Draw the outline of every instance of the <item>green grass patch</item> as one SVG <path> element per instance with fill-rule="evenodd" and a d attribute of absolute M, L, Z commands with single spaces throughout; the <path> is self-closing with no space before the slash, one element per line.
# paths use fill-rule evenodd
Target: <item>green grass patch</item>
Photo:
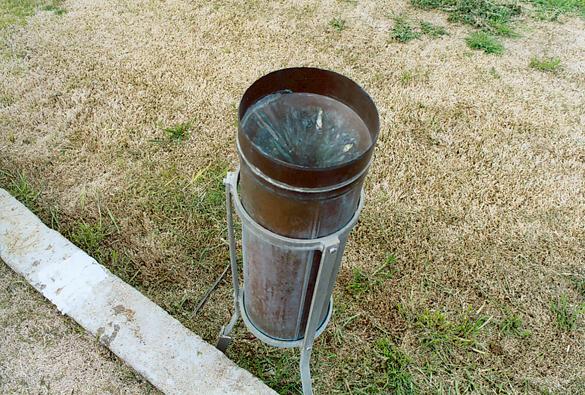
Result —
<path fill-rule="evenodd" d="M 45 5 L 41 9 L 44 11 L 48 11 L 53 13 L 57 15 L 62 15 L 66 13 L 66 10 L 63 8 L 53 3 Z"/>
<path fill-rule="evenodd" d="M 274 389 L 280 394 L 302 394 L 302 388 L 300 383 L 298 365 L 299 357 L 298 352 L 294 349 L 278 350 L 262 344 L 259 348 L 260 353 L 256 353 L 244 356 L 239 356 L 238 360 L 238 364 L 245 369 L 260 377 L 270 387 Z"/>
<path fill-rule="evenodd" d="M 199 264 L 223 265 L 223 261 L 217 254 L 222 250 L 218 250 L 219 246 L 223 246 L 221 239 L 224 235 L 225 227 L 225 198 L 223 180 L 227 171 L 227 165 L 223 160 L 210 163 L 192 175 L 186 174 L 174 165 L 158 168 L 155 162 L 151 163 L 143 175 L 138 177 L 131 183 L 129 199 L 139 199 L 138 209 L 148 214 L 158 232 L 164 233 L 166 238 L 173 244 L 182 248 L 181 255 L 193 256 L 195 261 Z"/>
<path fill-rule="evenodd" d="M 435 25 L 429 22 L 423 21 L 420 24 L 420 29 L 423 34 L 431 37 L 435 37 L 435 38 L 444 36 L 448 34 L 447 29 L 446 31 L 445 27 L 439 25 Z"/>
<path fill-rule="evenodd" d="M 425 9 L 438 9 L 448 13 L 449 17 L 449 21 L 466 24 L 485 31 L 498 35 L 513 36 L 514 34 L 510 24 L 513 20 L 513 18 L 521 13 L 521 9 L 517 4 L 509 3 L 498 3 L 488 0 L 410 0 L 414 6 Z"/>
<path fill-rule="evenodd" d="M 407 85 L 414 81 L 415 77 L 415 73 L 414 72 L 410 70 L 405 70 L 407 71 L 403 71 L 400 76 L 400 81 L 403 85 Z"/>
<path fill-rule="evenodd" d="M 179 142 L 185 141 L 189 139 L 192 126 L 192 122 L 183 122 L 163 129 L 168 139 L 172 141 Z"/>
<path fill-rule="evenodd" d="M 59 6 L 63 2 L 59 0 L 0 0 L 0 30 L 13 25 L 20 25 L 24 24 L 27 18 L 35 14 L 40 9 L 45 9 L 53 12 L 59 15 L 63 14 L 65 10 Z"/>
<path fill-rule="evenodd" d="M 419 337 L 421 344 L 433 351 L 450 353 L 456 347 L 467 349 L 477 349 L 478 345 L 478 337 L 482 330 L 489 323 L 489 318 L 483 315 L 467 314 L 456 321 L 451 321 L 440 311 L 426 309 L 415 318 L 415 326 L 419 329 L 420 333 Z"/>
<path fill-rule="evenodd" d="M 585 18 L 585 0 L 528 0 L 535 8 L 535 16 L 539 19 L 550 21 L 557 21 L 561 15 L 579 15 Z"/>
<path fill-rule="evenodd" d="M 402 17 L 396 17 L 394 20 L 394 24 L 392 29 L 390 33 L 390 38 L 394 41 L 398 42 L 403 43 L 419 38 L 423 33 L 417 30 L 416 30 L 406 18 Z"/>
<path fill-rule="evenodd" d="M 72 224 L 65 224 L 62 228 L 62 232 L 68 239 L 110 270 L 121 279 L 134 286 L 139 286 L 140 284 L 134 281 L 140 270 L 127 253 L 115 245 L 116 236 L 118 236 L 120 231 L 118 227 L 117 222 L 112 213 L 107 209 L 103 211 L 98 205 L 98 219 L 82 219 L 77 221 Z M 51 219 L 56 214 L 51 211 Z"/>
<path fill-rule="evenodd" d="M 102 244 L 110 232 L 100 218 L 97 222 L 93 223 L 82 221 L 75 224 L 69 235 L 70 240 L 79 247 L 99 260 L 97 255 L 101 255 L 100 250 Z"/>
<path fill-rule="evenodd" d="M 545 72 L 556 72 L 560 69 L 561 65 L 561 60 L 558 58 L 543 58 L 541 59 L 534 57 L 530 60 L 529 67 L 534 69 Z"/>
<path fill-rule="evenodd" d="M 18 173 L 14 176 L 9 176 L 11 179 L 7 186 L 8 192 L 33 212 L 37 213 L 39 209 L 38 198 L 41 192 L 34 187 L 26 176 L 22 173 Z"/>
<path fill-rule="evenodd" d="M 328 25 L 332 28 L 338 32 L 339 32 L 343 31 L 346 27 L 346 21 L 342 19 L 338 18 L 333 18 L 333 19 L 329 21 Z"/>
<path fill-rule="evenodd" d="M 554 315 L 556 324 L 558 328 L 564 331 L 572 331 L 576 329 L 579 318 L 585 308 L 585 306 L 580 306 L 578 309 L 570 305 L 567 295 L 561 295 L 558 299 L 551 304 L 551 311 Z"/>
<path fill-rule="evenodd" d="M 384 263 L 371 273 L 368 273 L 358 268 L 353 269 L 351 281 L 347 284 L 346 289 L 350 294 L 356 297 L 368 292 L 378 287 L 384 283 L 384 281 L 392 278 L 396 272 L 395 264 L 396 260 L 393 255 L 389 255 L 384 262 Z"/>
<path fill-rule="evenodd" d="M 505 335 L 524 338 L 530 336 L 530 331 L 524 329 L 522 319 L 515 314 L 508 314 L 500 321 L 499 326 L 500 331 L 504 333 Z"/>
<path fill-rule="evenodd" d="M 466 42 L 469 47 L 476 50 L 480 50 L 488 54 L 494 54 L 498 55 L 503 53 L 504 49 L 503 45 L 498 41 L 496 37 L 486 32 L 482 31 L 478 31 L 470 34 L 466 39 Z"/>
<path fill-rule="evenodd" d="M 369 278 L 366 273 L 362 270 L 358 268 L 354 268 L 352 272 L 352 277 L 349 283 L 346 288 L 352 295 L 357 296 L 366 292 L 370 289 L 370 283 Z"/>
<path fill-rule="evenodd" d="M 397 346 L 386 337 L 377 341 L 376 348 L 380 355 L 384 361 L 383 365 L 384 369 L 384 382 L 379 384 L 379 389 L 388 390 L 393 394 L 402 395 L 415 394 L 417 389 L 412 375 L 409 370 L 411 363 L 411 359 Z"/>

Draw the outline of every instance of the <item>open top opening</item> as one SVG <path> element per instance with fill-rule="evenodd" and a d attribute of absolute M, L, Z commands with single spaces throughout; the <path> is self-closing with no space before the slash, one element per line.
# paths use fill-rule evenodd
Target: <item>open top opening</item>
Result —
<path fill-rule="evenodd" d="M 285 90 L 267 95 L 248 108 L 241 122 L 241 128 L 256 148 L 269 157 L 294 165 L 306 168 L 327 168 L 346 163 L 358 157 L 367 151 L 373 143 L 369 130 L 364 122 L 355 111 L 345 104 L 333 98 L 318 94 Z"/>
<path fill-rule="evenodd" d="M 260 78 L 247 89 L 240 102 L 239 111 L 238 151 L 241 157 L 258 176 L 275 185 L 317 190 L 334 188 L 364 174 L 370 161 L 379 130 L 379 116 L 373 101 L 363 89 L 350 79 L 332 71 L 302 67 L 278 70 Z"/>

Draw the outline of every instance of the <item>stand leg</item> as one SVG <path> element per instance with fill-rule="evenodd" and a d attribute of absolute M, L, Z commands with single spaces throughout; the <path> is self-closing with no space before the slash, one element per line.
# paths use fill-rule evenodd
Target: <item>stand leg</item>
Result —
<path fill-rule="evenodd" d="M 240 315 L 239 314 L 238 298 L 239 294 L 239 278 L 236 253 L 236 246 L 233 225 L 233 217 L 231 201 L 231 183 L 230 181 L 232 173 L 229 173 L 224 181 L 226 192 L 226 204 L 227 222 L 229 245 L 230 260 L 232 276 L 232 280 L 234 299 L 234 311 L 230 320 L 227 326 L 222 327 L 219 335 L 219 339 L 216 348 L 223 352 L 225 352 L 231 343 L 233 338 L 229 335 L 237 323 Z"/>
<path fill-rule="evenodd" d="M 218 341 L 216 347 L 218 349 L 222 352 L 225 353 L 227 349 L 233 340 L 233 338 L 229 335 L 237 323 L 239 319 L 239 311 L 235 310 L 227 326 L 222 326 L 220 332 Z"/>
<path fill-rule="evenodd" d="M 326 286 L 320 286 L 320 284 L 330 284 L 333 276 L 337 273 L 339 242 L 338 244 L 326 246 L 323 250 L 319 270 L 314 288 L 315 292 L 312 299 L 304 337 L 301 348 L 300 367 L 302 387 L 304 395 L 313 395 L 310 369 L 310 359 L 316 331 L 320 323 L 321 316 L 323 311 L 327 306 L 330 294 Z"/>
<path fill-rule="evenodd" d="M 312 388 L 312 382 L 310 369 L 310 365 L 311 349 L 307 350 L 305 347 L 301 348 L 300 363 L 300 368 L 302 387 L 304 395 L 313 395 Z"/>

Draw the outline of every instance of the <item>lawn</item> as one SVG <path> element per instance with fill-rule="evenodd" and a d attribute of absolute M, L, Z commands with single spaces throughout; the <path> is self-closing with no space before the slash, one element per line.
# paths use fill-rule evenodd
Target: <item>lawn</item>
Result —
<path fill-rule="evenodd" d="M 334 70 L 353 78 L 372 95 L 380 111 L 382 127 L 372 167 L 366 182 L 366 206 L 349 242 L 334 295 L 335 309 L 330 325 L 316 343 L 313 361 L 314 386 L 319 394 L 585 393 L 585 22 L 583 1 L 529 1 L 514 5 L 477 1 L 305 1 L 69 0 L 64 2 L 0 0 L 0 183 L 55 228 L 208 341 L 213 342 L 231 314 L 231 284 L 226 278 L 194 317 L 195 306 L 228 262 L 222 177 L 237 166 L 235 142 L 237 104 L 246 87 L 268 71 L 291 66 L 315 66 Z M 283 394 L 299 393 L 298 351 L 265 347 L 239 326 L 228 356 Z"/>

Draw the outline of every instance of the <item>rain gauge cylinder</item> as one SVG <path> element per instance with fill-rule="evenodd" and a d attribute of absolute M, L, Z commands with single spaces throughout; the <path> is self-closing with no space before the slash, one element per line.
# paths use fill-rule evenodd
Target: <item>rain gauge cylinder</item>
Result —
<path fill-rule="evenodd" d="M 367 93 L 353 81 L 334 72 L 313 68 L 291 68 L 273 72 L 259 79 L 248 88 L 240 102 L 237 147 L 240 160 L 240 170 L 228 174 L 225 180 L 231 265 L 236 309 L 230 322 L 221 332 L 218 347 L 224 351 L 231 340 L 229 335 L 240 315 L 249 331 L 263 342 L 278 347 L 301 347 L 301 376 L 304 394 L 312 394 L 309 362 L 313 341 L 324 329 L 332 313 L 332 290 L 339 270 L 346 241 L 364 203 L 362 187 L 371 159 L 379 128 L 379 118 L 375 105 Z M 234 208 L 242 223 L 243 287 L 240 289 L 232 212 Z"/>

